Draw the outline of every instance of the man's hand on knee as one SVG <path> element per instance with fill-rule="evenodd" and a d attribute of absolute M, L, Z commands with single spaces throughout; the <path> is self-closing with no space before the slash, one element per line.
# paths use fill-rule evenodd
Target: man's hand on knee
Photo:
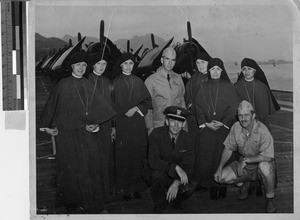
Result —
<path fill-rule="evenodd" d="M 170 187 L 169 188 L 167 193 L 166 200 L 169 202 L 173 201 L 177 196 L 178 190 L 180 183 L 178 180 L 174 180 Z"/>
<path fill-rule="evenodd" d="M 221 180 L 222 176 L 222 168 L 218 167 L 218 168 L 214 174 L 214 180 L 219 183 L 221 183 L 222 178 Z"/>
<path fill-rule="evenodd" d="M 239 161 L 238 166 L 237 172 L 238 176 L 242 176 L 243 172 L 243 170 L 246 166 L 247 165 L 246 160 L 248 160 L 244 157 L 240 157 Z"/>

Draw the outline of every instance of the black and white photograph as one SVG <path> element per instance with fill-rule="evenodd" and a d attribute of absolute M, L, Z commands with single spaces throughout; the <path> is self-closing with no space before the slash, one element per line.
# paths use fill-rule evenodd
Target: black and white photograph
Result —
<path fill-rule="evenodd" d="M 29 49 L 21 48 L 21 53 L 27 54 L 20 61 L 25 69 L 15 83 L 21 82 L 22 117 L 19 112 L 6 113 L 4 108 L 5 129 L 27 131 L 29 155 L 29 209 L 31 219 L 67 219 L 162 218 L 179 219 L 188 217 L 210 219 L 220 218 L 297 219 L 299 198 L 296 148 L 298 139 L 296 130 L 297 72 L 299 65 L 298 32 L 299 2 L 278 0 L 233 1 L 179 0 L 162 1 L 114 0 L 72 0 L 32 0 L 22 4 L 24 13 L 28 16 L 21 31 L 28 32 L 21 39 L 28 42 Z M 25 129 L 9 123 L 17 116 L 24 118 Z M 12 10 L 17 7 L 15 2 L 11 2 Z M 2 53 L 9 49 L 2 44 Z M 2 30 L 2 39 L 8 39 Z M 6 95 L 3 84 L 2 98 Z"/>

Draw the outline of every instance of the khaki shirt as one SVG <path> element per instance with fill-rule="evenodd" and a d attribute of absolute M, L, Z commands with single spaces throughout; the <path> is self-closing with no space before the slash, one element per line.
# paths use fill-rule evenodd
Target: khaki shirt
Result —
<path fill-rule="evenodd" d="M 245 157 L 250 157 L 260 155 L 272 158 L 274 158 L 274 143 L 273 138 L 267 127 L 262 123 L 254 119 L 254 125 L 252 130 L 248 136 L 244 133 L 242 128 L 239 122 L 235 122 L 231 129 L 229 134 L 224 142 L 225 147 L 232 151 L 238 150 L 239 153 Z"/>
<path fill-rule="evenodd" d="M 161 71 L 162 67 L 160 67 L 155 73 L 151 75 L 146 79 L 145 84 L 152 98 L 152 102 L 153 110 L 148 110 L 148 113 L 145 117 L 146 126 L 148 129 L 163 126 L 165 121 L 165 116 L 163 113 L 165 108 L 169 106 L 178 106 L 186 108 L 184 97 L 185 89 L 183 81 L 180 75 L 172 71 L 170 74 L 170 80 L 168 81 L 166 72 Z"/>

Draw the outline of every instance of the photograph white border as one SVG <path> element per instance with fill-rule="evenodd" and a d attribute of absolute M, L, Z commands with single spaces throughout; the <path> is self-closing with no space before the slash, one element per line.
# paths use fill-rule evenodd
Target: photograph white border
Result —
<path fill-rule="evenodd" d="M 77 0 L 73 1 L 61 0 L 32 0 L 26 4 L 28 4 L 28 27 L 27 25 L 28 34 L 27 38 L 28 42 L 28 79 L 29 89 L 28 93 L 29 101 L 29 136 L 30 156 L 29 160 L 30 166 L 30 213 L 31 219 L 102 219 L 118 219 L 122 217 L 130 219 L 155 219 L 153 218 L 166 219 L 197 218 L 206 219 L 214 219 L 218 218 L 227 219 L 237 218 L 250 219 L 256 218 L 257 219 L 295 219 L 299 218 L 300 191 L 299 186 L 300 177 L 297 171 L 300 165 L 298 145 L 299 141 L 299 126 L 295 122 L 299 122 L 299 87 L 296 82 L 299 82 L 299 77 L 298 70 L 300 70 L 300 53 L 299 16 L 299 1 L 290 1 L 290 3 L 295 5 L 293 20 L 293 61 L 294 72 L 293 77 L 294 95 L 294 214 L 270 214 L 272 215 L 258 214 L 253 215 L 251 214 L 217 214 L 190 214 L 186 216 L 178 215 L 129 215 L 79 215 L 75 216 L 59 215 L 36 215 L 36 146 L 36 137 L 35 132 L 36 130 L 35 95 L 35 66 L 35 6 L 40 5 L 68 5 L 72 4 L 79 5 L 84 5 L 88 4 L 84 1 Z M 238 5 L 262 5 L 285 4 L 286 0 L 270 0 L 268 1 L 264 0 L 246 1 L 240 0 L 199 1 L 194 0 L 186 1 L 140 1 L 130 0 L 120 1 L 116 0 L 110 1 L 99 1 L 95 0 L 94 2 L 100 5 L 112 6 L 117 5 L 160 5 L 177 4 L 181 5 L 188 4 L 201 4 L 206 5 L 215 4 Z"/>

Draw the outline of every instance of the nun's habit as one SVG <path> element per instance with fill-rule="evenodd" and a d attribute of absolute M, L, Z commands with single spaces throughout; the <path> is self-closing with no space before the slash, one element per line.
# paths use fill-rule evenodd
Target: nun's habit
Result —
<path fill-rule="evenodd" d="M 263 123 L 270 129 L 269 121 L 268 116 L 274 114 L 280 107 L 277 102 L 271 91 L 267 80 L 265 75 L 263 71 L 254 60 L 245 57 L 241 63 L 241 69 L 245 66 L 251 67 L 256 70 L 254 76 L 254 80 L 250 81 L 250 82 L 245 80 L 243 73 L 240 73 L 238 80 L 234 85 L 238 95 L 241 100 L 246 100 L 252 104 L 254 108 L 256 114 L 256 118 Z"/>
<path fill-rule="evenodd" d="M 113 82 L 115 100 L 114 101 L 114 107 L 117 113 L 116 120 L 116 192 L 124 195 L 135 192 L 139 192 L 145 189 L 146 185 L 141 178 L 141 171 L 143 163 L 147 155 L 148 137 L 144 117 L 152 106 L 151 97 L 146 87 L 141 79 L 132 73 L 129 75 L 122 73 L 121 64 L 128 60 L 132 60 L 134 63 L 133 73 L 135 68 L 134 56 L 130 53 L 126 53 L 121 56 L 116 65 L 117 75 Z M 136 106 L 140 109 L 131 118 L 125 115 L 127 111 Z"/>
<path fill-rule="evenodd" d="M 218 58 L 213 58 L 208 65 L 208 70 L 215 66 L 221 67 L 222 71 L 219 79 L 211 79 L 210 73 L 208 73 L 208 81 L 202 84 L 202 86 L 199 90 L 195 102 L 195 107 L 198 126 L 202 127 L 197 138 L 196 155 L 194 173 L 194 179 L 203 187 L 212 187 L 218 185 L 214 182 L 213 175 L 217 168 L 220 160 L 223 149 L 223 143 L 228 133 L 231 126 L 235 121 L 236 111 L 239 103 L 239 99 L 237 95 L 234 87 L 231 83 L 228 77 L 222 61 Z M 204 125 L 205 123 L 209 123 L 213 120 L 220 121 L 225 125 L 214 131 Z"/>
<path fill-rule="evenodd" d="M 59 132 L 55 137 L 57 148 L 58 188 L 63 194 L 66 206 L 72 214 L 71 208 L 82 207 L 87 213 L 99 213 L 103 210 L 105 201 L 107 201 L 107 197 L 106 188 L 102 187 L 104 183 L 103 175 L 106 175 L 106 167 L 102 166 L 101 150 L 98 142 L 94 140 L 98 133 L 92 133 L 86 130 L 86 125 L 101 124 L 111 119 L 116 113 L 97 90 L 93 90 L 93 86 L 85 77 L 77 78 L 72 75 L 62 79 L 54 89 L 50 95 L 41 115 L 41 127 L 53 128 L 57 127 Z M 85 61 L 85 53 L 75 53 L 70 60 L 70 64 L 73 64 Z"/>
<path fill-rule="evenodd" d="M 96 53 L 89 54 L 88 60 L 88 64 L 90 68 L 88 75 L 87 73 L 87 78 L 93 86 L 93 90 L 97 90 L 98 94 L 101 94 L 109 105 L 112 106 L 112 84 L 110 80 L 107 76 L 111 74 L 108 72 L 109 66 L 109 56 L 105 53 L 102 52 L 104 51 L 100 51 Z M 110 192 L 114 191 L 113 190 L 114 182 L 114 163 L 113 148 L 111 138 L 112 127 L 113 123 L 112 122 L 113 119 L 102 123 L 99 132 L 100 137 L 96 139 L 101 142 L 98 144 L 101 145 L 101 154 L 103 163 L 103 166 L 107 168 L 108 174 L 103 177 L 104 179 L 105 188 L 110 187 Z M 107 65 L 105 71 L 101 74 L 94 72 L 94 65 L 101 60 L 106 61 Z M 109 190 L 106 191 L 109 193 Z"/>
<path fill-rule="evenodd" d="M 196 96 L 203 83 L 205 83 L 208 79 L 208 74 L 206 73 L 201 73 L 197 68 L 197 71 L 193 73 L 191 77 L 188 81 L 185 88 L 185 102 L 187 107 L 191 114 L 187 119 L 187 123 L 189 132 L 193 137 L 194 138 L 196 138 L 198 127 L 196 120 L 195 107 L 195 102 Z M 196 55 L 194 63 L 195 62 L 199 59 L 209 62 L 211 58 L 207 53 L 203 52 L 200 52 Z"/>

